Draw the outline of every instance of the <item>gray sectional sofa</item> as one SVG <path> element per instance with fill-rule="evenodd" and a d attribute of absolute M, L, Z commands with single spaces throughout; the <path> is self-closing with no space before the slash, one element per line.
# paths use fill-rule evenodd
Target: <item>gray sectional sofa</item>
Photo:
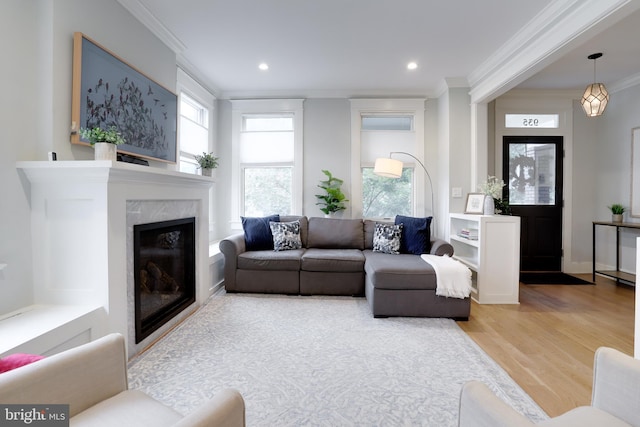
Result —
<path fill-rule="evenodd" d="M 300 221 L 301 248 L 286 250 L 247 250 L 244 234 L 231 235 L 219 243 L 225 259 L 224 274 L 224 285 L 227 292 L 242 292 L 275 293 L 301 295 L 329 295 L 366 296 L 374 317 L 406 316 L 417 317 L 448 317 L 458 319 L 468 319 L 470 308 L 470 299 L 448 298 L 436 295 L 436 274 L 432 267 L 418 255 L 402 253 L 398 254 L 381 253 L 373 250 L 374 231 L 376 222 L 371 220 L 325 218 L 297 216 L 280 216 L 280 222 Z M 431 241 L 430 253 L 437 255 L 453 255 L 453 247 L 443 240 L 435 239 Z"/>

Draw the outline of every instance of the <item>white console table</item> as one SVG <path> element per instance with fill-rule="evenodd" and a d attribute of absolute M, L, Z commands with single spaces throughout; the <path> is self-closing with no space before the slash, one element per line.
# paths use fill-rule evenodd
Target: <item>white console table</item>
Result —
<path fill-rule="evenodd" d="M 520 217 L 514 216 L 492 215 L 478 215 L 451 213 L 450 218 L 449 239 L 454 249 L 453 257 L 468 266 L 473 271 L 473 283 L 472 298 L 477 302 L 483 304 L 519 304 L 520 227 Z M 477 231 L 477 240 L 463 237 L 461 232 L 465 230 Z"/>

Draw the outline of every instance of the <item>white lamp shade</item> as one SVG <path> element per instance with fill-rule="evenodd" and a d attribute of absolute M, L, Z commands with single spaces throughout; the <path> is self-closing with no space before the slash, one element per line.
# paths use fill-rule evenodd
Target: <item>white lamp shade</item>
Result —
<path fill-rule="evenodd" d="M 403 164 L 401 161 L 389 158 L 377 158 L 375 162 L 374 171 L 375 174 L 380 176 L 392 178 L 399 178 L 402 176 Z"/>
<path fill-rule="evenodd" d="M 593 83 L 587 87 L 582 97 L 581 102 L 583 109 L 588 117 L 600 116 L 604 111 L 609 100 L 609 94 L 603 83 Z"/>

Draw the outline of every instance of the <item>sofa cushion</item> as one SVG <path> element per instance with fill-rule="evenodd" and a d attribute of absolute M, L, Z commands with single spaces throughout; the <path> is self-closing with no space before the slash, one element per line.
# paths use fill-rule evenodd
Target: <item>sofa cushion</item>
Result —
<path fill-rule="evenodd" d="M 269 222 L 273 238 L 274 251 L 301 249 L 302 245 L 300 234 L 300 221 L 294 221 L 292 222 Z"/>
<path fill-rule="evenodd" d="M 300 268 L 300 260 L 305 249 L 294 249 L 296 250 L 280 251 L 267 250 L 261 251 L 250 251 L 239 254 L 237 258 L 237 265 L 238 269 L 251 270 L 268 270 L 275 271 L 279 270 L 286 271 L 298 271 Z"/>
<path fill-rule="evenodd" d="M 436 290 L 436 277 L 435 272 L 432 267 L 419 256 L 410 254 L 390 255 L 366 249 L 363 253 L 365 257 L 365 271 L 369 280 L 376 289 L 382 289 L 405 290 L 413 289 L 432 290 Z"/>
<path fill-rule="evenodd" d="M 307 271 L 326 272 L 359 272 L 363 271 L 365 258 L 361 251 L 357 249 L 325 249 L 309 248 L 303 255 L 301 261 L 301 270 Z"/>
<path fill-rule="evenodd" d="M 362 220 L 358 219 L 341 219 L 313 217 L 309 218 L 308 233 L 308 248 L 343 249 L 364 249 L 364 233 Z"/>
<path fill-rule="evenodd" d="M 246 246 L 246 250 L 251 251 L 273 249 L 273 238 L 269 224 L 271 222 L 280 222 L 279 214 L 266 217 L 241 217 L 242 224 L 244 232 Z"/>
<path fill-rule="evenodd" d="M 428 254 L 430 250 L 430 225 L 433 217 L 420 218 L 397 215 L 395 218 L 395 224 L 403 224 L 402 233 L 400 243 L 400 253 L 405 253 L 419 255 L 424 254 Z"/>
<path fill-rule="evenodd" d="M 97 404 L 71 418 L 71 426 L 89 426 L 93 427 L 110 426 L 172 426 L 182 419 L 182 415 L 138 390 L 127 390 Z"/>
<path fill-rule="evenodd" d="M 388 254 L 400 254 L 400 243 L 403 226 L 402 224 L 393 225 L 389 224 L 377 223 L 375 227 L 373 242 L 373 252 L 380 252 Z"/>

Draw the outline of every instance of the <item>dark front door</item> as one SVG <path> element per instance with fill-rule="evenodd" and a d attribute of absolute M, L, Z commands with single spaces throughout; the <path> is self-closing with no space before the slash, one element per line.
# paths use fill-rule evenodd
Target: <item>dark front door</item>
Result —
<path fill-rule="evenodd" d="M 562 245 L 562 209 L 563 201 L 562 192 L 563 184 L 562 180 L 563 140 L 561 136 L 503 136 L 503 177 L 508 177 L 507 184 L 504 188 L 504 196 L 510 203 L 512 214 L 521 217 L 521 271 L 561 271 Z"/>

